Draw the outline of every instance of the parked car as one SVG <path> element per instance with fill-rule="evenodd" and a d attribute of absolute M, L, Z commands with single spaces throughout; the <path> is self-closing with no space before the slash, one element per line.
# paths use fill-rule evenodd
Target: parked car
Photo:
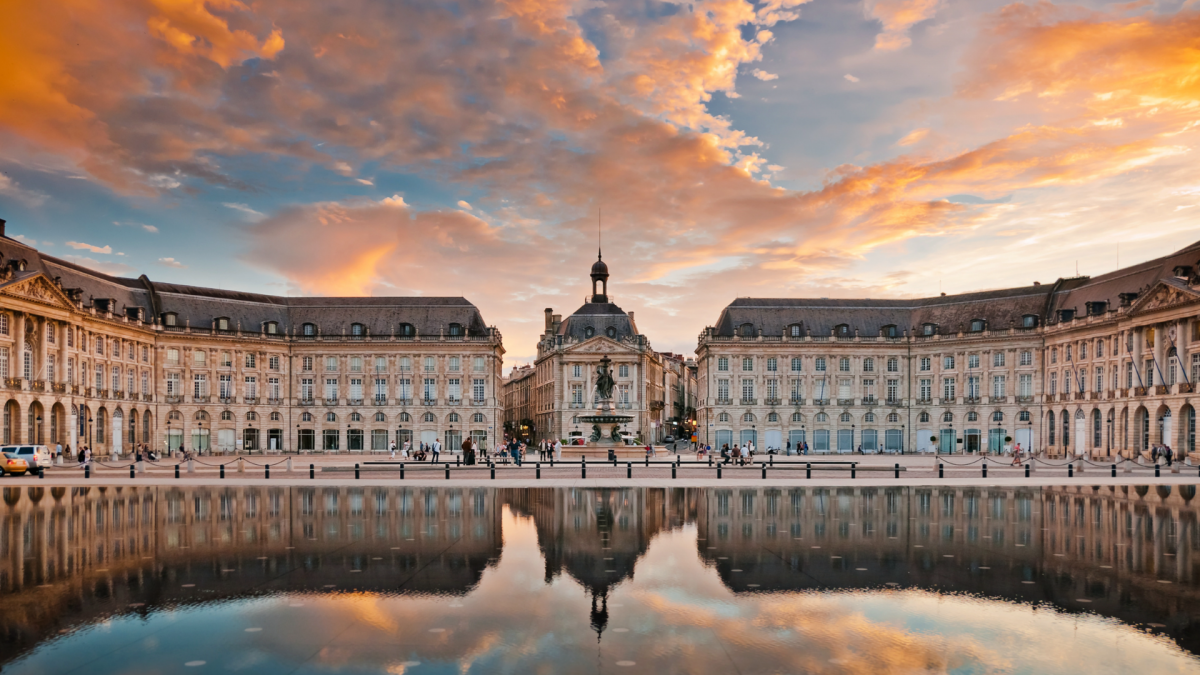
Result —
<path fill-rule="evenodd" d="M 671 435 L 667 435 L 664 439 L 663 441 L 664 445 L 668 445 L 674 443 L 675 441 L 674 437 Z"/>
<path fill-rule="evenodd" d="M 5 445 L 0 447 L 0 452 L 5 453 L 12 453 L 26 461 L 30 469 L 38 467 L 48 467 L 52 466 L 53 462 L 52 452 L 44 445 Z"/>
<path fill-rule="evenodd" d="M 15 475 L 23 475 L 29 471 L 28 464 L 14 453 L 10 452 L 3 452 L 0 456 L 0 475 L 14 474 Z"/>

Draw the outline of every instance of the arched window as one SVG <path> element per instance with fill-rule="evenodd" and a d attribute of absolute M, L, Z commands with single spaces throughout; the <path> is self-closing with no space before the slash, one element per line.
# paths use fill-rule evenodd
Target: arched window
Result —
<path fill-rule="evenodd" d="M 337 416 L 334 412 L 330 412 L 326 414 L 325 419 L 328 422 L 337 422 Z"/>
<path fill-rule="evenodd" d="M 361 414 L 357 412 L 352 412 L 349 417 L 349 421 L 354 422 L 361 422 L 362 420 Z"/>
<path fill-rule="evenodd" d="M 451 423 L 455 423 L 460 422 L 460 416 L 456 413 L 451 412 L 449 415 L 447 421 Z"/>
<path fill-rule="evenodd" d="M 1030 417 L 1030 412 L 1027 410 L 1021 410 L 1019 414 L 1018 418 L 1020 422 L 1029 422 L 1031 418 Z"/>
<path fill-rule="evenodd" d="M 802 337 L 802 328 L 801 324 L 792 324 L 789 328 L 789 335 L 792 337 Z"/>
<path fill-rule="evenodd" d="M 929 412 L 921 412 L 918 417 L 918 421 L 921 423 L 929 423 L 931 418 Z"/>
<path fill-rule="evenodd" d="M 246 421 L 257 421 L 258 417 L 257 413 L 253 411 L 246 412 Z"/>
<path fill-rule="evenodd" d="M 803 422 L 804 418 L 802 414 L 798 412 L 792 414 L 791 419 L 792 422 Z"/>
<path fill-rule="evenodd" d="M 755 422 L 755 416 L 751 413 L 747 412 L 742 417 L 742 422 Z"/>
<path fill-rule="evenodd" d="M 457 323 L 450 323 L 448 329 L 448 336 L 455 337 L 463 335 L 463 330 L 461 325 Z"/>
<path fill-rule="evenodd" d="M 893 413 L 888 414 L 887 418 L 887 422 L 893 424 L 898 423 L 900 418 L 898 414 L 893 412 Z"/>
<path fill-rule="evenodd" d="M 365 328 L 363 324 L 359 323 L 351 323 L 351 331 L 350 333 L 352 337 L 361 337 L 365 335 Z"/>
<path fill-rule="evenodd" d="M 864 415 L 863 420 L 864 423 L 874 423 L 876 420 L 875 414 L 870 412 L 869 412 Z"/>
<path fill-rule="evenodd" d="M 402 412 L 399 416 L 399 422 L 411 422 L 411 416 L 406 412 Z"/>
<path fill-rule="evenodd" d="M 953 414 L 947 411 L 943 414 L 942 419 L 943 422 L 948 423 L 953 422 Z"/>
<path fill-rule="evenodd" d="M 475 413 L 472 417 L 472 423 L 485 423 L 485 418 L 482 413 Z"/>
<path fill-rule="evenodd" d="M 1004 420 L 1004 416 L 1003 412 L 999 411 L 994 411 L 991 418 L 992 422 L 1001 422 Z"/>
<path fill-rule="evenodd" d="M 374 417 L 374 422 L 386 422 L 386 415 L 381 412 L 377 412 Z"/>
<path fill-rule="evenodd" d="M 312 337 L 316 335 L 316 325 L 312 323 L 304 323 L 302 326 L 302 335 L 306 337 Z"/>
<path fill-rule="evenodd" d="M 969 422 L 973 422 L 978 421 L 978 414 L 973 411 L 967 413 L 966 420 Z"/>
<path fill-rule="evenodd" d="M 845 423 L 851 422 L 851 415 L 847 412 L 843 412 L 839 418 L 840 422 L 847 422 Z"/>
<path fill-rule="evenodd" d="M 223 410 L 220 414 L 220 421 L 233 421 L 233 413 L 228 410 Z"/>
<path fill-rule="evenodd" d="M 176 410 L 173 410 L 168 413 L 168 420 L 182 420 L 182 415 L 180 411 Z"/>
<path fill-rule="evenodd" d="M 768 422 L 777 422 L 779 421 L 779 417 L 777 413 L 772 412 L 768 414 Z"/>
<path fill-rule="evenodd" d="M 610 326 L 606 328 L 606 335 L 611 339 L 616 339 L 617 335 L 617 331 L 615 327 Z"/>
<path fill-rule="evenodd" d="M 430 412 L 426 412 L 423 416 L 423 422 L 428 423 L 432 423 L 436 421 L 434 414 Z"/>
<path fill-rule="evenodd" d="M 277 412 L 272 412 L 269 417 L 270 421 L 279 422 L 277 421 L 282 421 L 282 417 L 281 413 Z"/>
<path fill-rule="evenodd" d="M 730 414 L 722 412 L 718 416 L 718 422 L 730 422 Z"/>
<path fill-rule="evenodd" d="M 815 422 L 823 423 L 828 421 L 828 414 L 821 412 L 823 413 L 817 413 L 814 418 Z"/>
<path fill-rule="evenodd" d="M 315 419 L 312 414 L 308 412 L 301 413 L 301 422 L 311 422 Z"/>
<path fill-rule="evenodd" d="M 743 323 L 739 328 L 739 335 L 745 338 L 754 337 L 755 331 L 753 324 L 749 323 Z"/>

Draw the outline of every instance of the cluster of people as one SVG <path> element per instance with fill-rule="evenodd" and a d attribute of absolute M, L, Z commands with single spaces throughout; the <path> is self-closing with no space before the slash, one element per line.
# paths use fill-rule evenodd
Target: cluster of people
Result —
<path fill-rule="evenodd" d="M 739 447 L 735 447 L 731 449 L 728 443 L 724 444 L 720 450 L 720 454 L 723 464 L 727 464 L 736 463 L 743 466 L 753 463 L 753 458 L 755 454 L 754 442 L 745 442 Z"/>
<path fill-rule="evenodd" d="M 442 446 L 440 440 L 434 439 L 433 443 L 420 442 L 414 447 L 409 440 L 398 446 L 394 440 L 389 444 L 390 459 L 396 459 L 398 451 L 402 460 L 426 461 L 437 462 L 440 457 Z M 473 447 L 478 447 L 469 439 L 463 443 L 464 453 L 469 444 Z"/>
<path fill-rule="evenodd" d="M 1167 445 L 1160 445 L 1156 444 L 1151 446 L 1150 453 L 1151 459 L 1154 464 L 1158 464 L 1160 459 L 1164 460 L 1167 466 L 1172 466 L 1174 458 L 1176 459 L 1175 454 L 1171 447 Z"/>

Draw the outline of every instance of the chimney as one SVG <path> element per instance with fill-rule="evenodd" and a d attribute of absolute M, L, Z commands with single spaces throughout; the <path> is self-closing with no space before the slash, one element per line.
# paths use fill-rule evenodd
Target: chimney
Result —
<path fill-rule="evenodd" d="M 627 313 L 632 323 L 634 320 L 635 315 L 633 311 L 631 311 Z"/>
<path fill-rule="evenodd" d="M 545 308 L 544 312 L 545 316 L 545 331 L 550 332 L 552 328 L 553 320 L 553 312 L 552 308 Z"/>
<path fill-rule="evenodd" d="M 0 219 L 0 237 L 2 237 L 6 236 L 5 234 L 5 230 L 6 220 L 4 219 Z"/>

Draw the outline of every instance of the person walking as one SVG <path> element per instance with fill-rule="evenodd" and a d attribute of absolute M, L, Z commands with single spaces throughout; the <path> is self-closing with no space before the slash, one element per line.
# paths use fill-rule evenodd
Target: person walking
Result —
<path fill-rule="evenodd" d="M 390 459 L 394 460 L 395 459 L 397 447 L 394 440 L 390 442 L 389 451 L 390 449 Z"/>
<path fill-rule="evenodd" d="M 560 439 L 555 439 L 554 444 L 554 460 L 559 461 L 561 460 L 562 444 Z"/>
<path fill-rule="evenodd" d="M 473 455 L 473 441 L 468 437 L 462 442 L 461 447 L 463 455 L 463 460 L 465 464 L 469 465 L 473 463 L 471 460 Z"/>
<path fill-rule="evenodd" d="M 438 462 L 441 449 L 441 445 L 439 440 L 435 439 L 431 446 L 431 462 L 434 463 Z"/>
<path fill-rule="evenodd" d="M 743 443 L 740 449 L 740 465 L 745 466 L 750 458 L 750 445 L 747 443 Z"/>

